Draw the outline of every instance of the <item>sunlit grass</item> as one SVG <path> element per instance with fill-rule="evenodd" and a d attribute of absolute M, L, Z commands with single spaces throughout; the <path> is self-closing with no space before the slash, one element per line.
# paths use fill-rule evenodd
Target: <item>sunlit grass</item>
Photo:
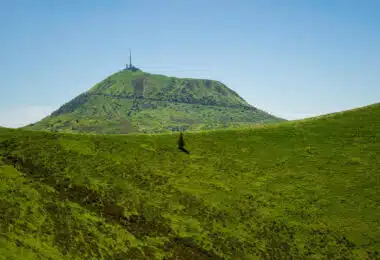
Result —
<path fill-rule="evenodd" d="M 190 152 L 190 156 L 177 150 L 177 134 L 141 134 L 108 136 L 64 134 L 5 129 L 0 129 L 0 255 L 13 255 L 23 259 L 60 259 L 64 258 L 123 259 L 204 259 L 208 258 L 245 259 L 265 258 L 270 259 L 300 259 L 311 258 L 334 259 L 377 259 L 380 248 L 380 176 L 380 141 L 380 104 L 328 116 L 261 127 L 215 131 L 185 133 L 185 146 Z"/>

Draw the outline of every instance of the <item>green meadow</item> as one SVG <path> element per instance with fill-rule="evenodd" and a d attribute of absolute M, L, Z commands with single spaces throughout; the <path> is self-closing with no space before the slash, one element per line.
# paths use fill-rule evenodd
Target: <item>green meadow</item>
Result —
<path fill-rule="evenodd" d="M 45 132 L 0 128 L 0 259 L 380 259 L 380 104 L 309 119 L 233 129 L 184 133 L 185 146 L 190 155 L 180 152 L 177 147 L 178 133 L 156 134 L 100 135 Z"/>

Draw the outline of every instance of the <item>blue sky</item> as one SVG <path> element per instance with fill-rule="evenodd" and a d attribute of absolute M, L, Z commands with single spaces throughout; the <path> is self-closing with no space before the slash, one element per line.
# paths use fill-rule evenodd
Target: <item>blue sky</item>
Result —
<path fill-rule="evenodd" d="M 204 78 L 219 80 L 237 92 L 251 104 L 275 115 L 289 119 L 296 119 L 344 110 L 380 101 L 380 1 L 352 0 L 238 0 L 234 1 L 214 0 L 159 0 L 111 0 L 60 0 L 5 0 L 0 2 L 0 126 L 16 127 L 37 121 L 106 77 L 122 68 L 128 60 L 128 48 L 132 48 L 134 64 L 147 72 L 164 74 L 170 76 Z"/>

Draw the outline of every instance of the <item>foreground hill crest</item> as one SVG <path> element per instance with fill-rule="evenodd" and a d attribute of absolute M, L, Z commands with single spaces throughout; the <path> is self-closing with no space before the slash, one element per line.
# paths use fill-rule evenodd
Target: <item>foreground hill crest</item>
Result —
<path fill-rule="evenodd" d="M 4 259 L 168 259 L 357 259 L 379 259 L 380 253 L 380 192 L 380 162 L 379 158 L 380 104 L 315 118 L 253 128 L 185 134 L 185 147 L 192 153 L 186 154 L 178 150 L 176 143 L 177 135 L 170 134 L 154 135 L 84 135 L 53 133 L 0 128 L 0 255 Z"/>
<path fill-rule="evenodd" d="M 195 130 L 210 129 L 258 123 L 276 122 L 281 120 L 250 105 L 242 97 L 219 81 L 204 79 L 178 78 L 152 74 L 141 71 L 123 70 L 108 77 L 88 90 L 62 106 L 48 117 L 37 123 L 26 127 L 30 129 L 70 132 L 117 133 L 143 132 L 149 133 L 184 130 Z"/>

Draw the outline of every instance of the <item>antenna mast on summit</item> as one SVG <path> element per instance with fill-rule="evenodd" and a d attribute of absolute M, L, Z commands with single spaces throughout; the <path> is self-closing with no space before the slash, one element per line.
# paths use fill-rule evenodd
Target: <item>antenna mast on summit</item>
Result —
<path fill-rule="evenodd" d="M 132 63 L 132 59 L 131 48 L 129 48 L 129 64 L 126 64 L 126 68 L 124 70 L 135 72 L 137 71 L 141 71 L 140 69 L 133 66 Z"/>
<path fill-rule="evenodd" d="M 131 49 L 129 49 L 129 55 L 130 53 L 129 58 L 129 62 L 130 62 L 129 66 L 131 69 L 132 65 L 132 62 Z"/>

